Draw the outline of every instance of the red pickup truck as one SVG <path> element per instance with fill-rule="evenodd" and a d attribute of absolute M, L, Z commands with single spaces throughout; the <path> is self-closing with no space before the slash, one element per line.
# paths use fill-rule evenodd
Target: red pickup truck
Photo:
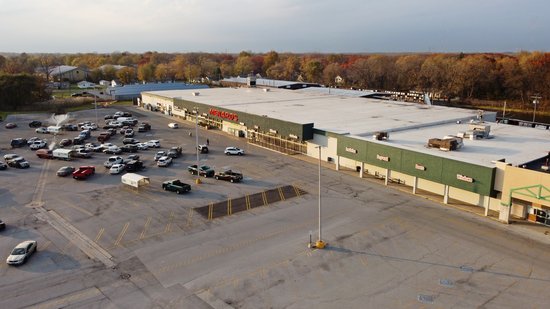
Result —
<path fill-rule="evenodd" d="M 94 174 L 95 172 L 95 167 L 93 166 L 80 166 L 77 170 L 72 173 L 73 178 L 76 179 L 81 180 L 85 179 L 89 176 Z"/>

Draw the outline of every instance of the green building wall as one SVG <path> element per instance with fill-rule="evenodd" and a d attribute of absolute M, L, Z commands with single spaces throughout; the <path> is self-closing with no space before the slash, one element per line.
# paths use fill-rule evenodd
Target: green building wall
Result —
<path fill-rule="evenodd" d="M 442 157 L 399 148 L 389 145 L 385 145 L 380 142 L 369 141 L 350 137 L 349 136 L 337 135 L 338 143 L 337 154 L 342 157 L 413 176 L 458 188 L 487 196 L 495 197 L 497 193 L 493 190 L 496 169 L 494 168 L 459 161 Z M 457 175 L 463 175 L 466 179 L 471 178 L 474 182 L 470 182 L 458 179 Z"/>

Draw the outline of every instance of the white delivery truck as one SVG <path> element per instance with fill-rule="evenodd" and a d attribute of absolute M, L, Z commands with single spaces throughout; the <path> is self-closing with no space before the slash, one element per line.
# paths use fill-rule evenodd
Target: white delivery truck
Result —
<path fill-rule="evenodd" d="M 56 135 L 60 133 L 61 131 L 61 126 L 51 126 L 47 127 L 47 129 L 48 133 Z"/>
<path fill-rule="evenodd" d="M 69 149 L 65 149 L 59 148 L 61 149 L 54 149 L 52 153 L 53 157 L 53 158 L 63 160 L 67 160 L 67 161 L 72 159 L 72 154 L 73 150 Z"/>

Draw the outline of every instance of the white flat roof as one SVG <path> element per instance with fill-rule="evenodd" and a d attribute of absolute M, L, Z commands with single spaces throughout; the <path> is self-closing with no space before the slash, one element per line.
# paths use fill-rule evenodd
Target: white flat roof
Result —
<path fill-rule="evenodd" d="M 198 90 L 199 96 L 192 96 L 197 90 L 174 90 L 145 92 L 156 95 L 187 100 L 195 102 L 268 117 L 301 124 L 314 123 L 314 128 L 336 133 L 347 133 L 360 136 L 368 136 L 377 131 L 390 131 L 444 122 L 456 122 L 456 120 L 467 120 L 475 118 L 478 113 L 474 110 L 470 110 L 437 106 L 429 106 L 412 103 L 400 102 L 363 98 L 358 98 L 311 91 L 276 89 L 265 91 L 261 88 L 212 88 Z"/>
<path fill-rule="evenodd" d="M 490 134 L 492 138 L 475 140 L 463 139 L 464 146 L 460 149 L 455 151 L 442 151 L 436 148 L 426 148 L 427 143 L 430 138 L 442 138 L 446 135 L 456 135 L 460 132 L 464 132 L 469 130 L 467 123 L 457 124 L 446 124 L 391 133 L 388 141 L 382 142 L 397 147 L 457 160 L 492 167 L 496 166 L 492 162 L 502 159 L 515 166 L 523 164 L 546 156 L 550 150 L 550 131 L 543 129 L 516 126 L 491 122 L 485 122 L 491 126 Z"/>
<path fill-rule="evenodd" d="M 377 131 L 390 131 L 390 140 L 381 143 L 402 148 L 486 166 L 494 166 L 493 161 L 504 159 L 514 165 L 519 165 L 545 156 L 550 149 L 550 132 L 546 130 L 500 124 L 491 122 L 491 135 L 495 137 L 491 139 L 470 140 L 464 139 L 464 147 L 457 151 L 444 152 L 438 149 L 424 147 L 430 138 L 441 138 L 447 135 L 455 135 L 459 132 L 468 131 L 468 120 L 477 118 L 477 110 L 472 110 L 363 98 L 359 98 L 307 91 L 297 90 L 271 89 L 265 91 L 261 88 L 213 88 L 197 90 L 177 90 L 148 92 L 156 95 L 187 100 L 209 105 L 268 117 L 301 124 L 314 123 L 314 128 L 372 141 L 372 134 Z M 200 92 L 199 96 L 193 96 L 192 92 Z M 456 124 L 457 120 L 461 120 L 461 124 Z"/>

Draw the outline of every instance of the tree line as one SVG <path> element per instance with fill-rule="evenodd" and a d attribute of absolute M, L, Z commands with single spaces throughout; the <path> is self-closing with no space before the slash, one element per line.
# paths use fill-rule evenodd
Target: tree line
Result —
<path fill-rule="evenodd" d="M 162 53 L 156 52 L 136 53 L 120 52 L 108 54 L 87 53 L 83 54 L 23 54 L 8 56 L 0 56 L 0 73 L 9 74 L 46 72 L 55 66 L 62 64 L 88 68 L 91 81 L 117 79 L 125 83 L 163 81 L 178 81 L 197 82 L 214 81 L 226 77 L 256 74 L 273 79 L 311 82 L 333 87 L 395 91 L 417 91 L 437 93 L 446 98 L 458 98 L 463 101 L 472 100 L 506 100 L 528 104 L 534 95 L 542 96 L 540 107 L 544 108 L 550 97 L 550 53 L 536 52 L 522 52 L 510 54 L 487 53 L 467 54 L 462 53 L 448 54 L 300 54 L 271 52 L 259 54 L 244 51 L 238 54 L 190 53 Z M 123 69 L 118 70 L 112 65 L 124 65 Z M 108 65 L 102 71 L 98 68 L 103 65 Z"/>

